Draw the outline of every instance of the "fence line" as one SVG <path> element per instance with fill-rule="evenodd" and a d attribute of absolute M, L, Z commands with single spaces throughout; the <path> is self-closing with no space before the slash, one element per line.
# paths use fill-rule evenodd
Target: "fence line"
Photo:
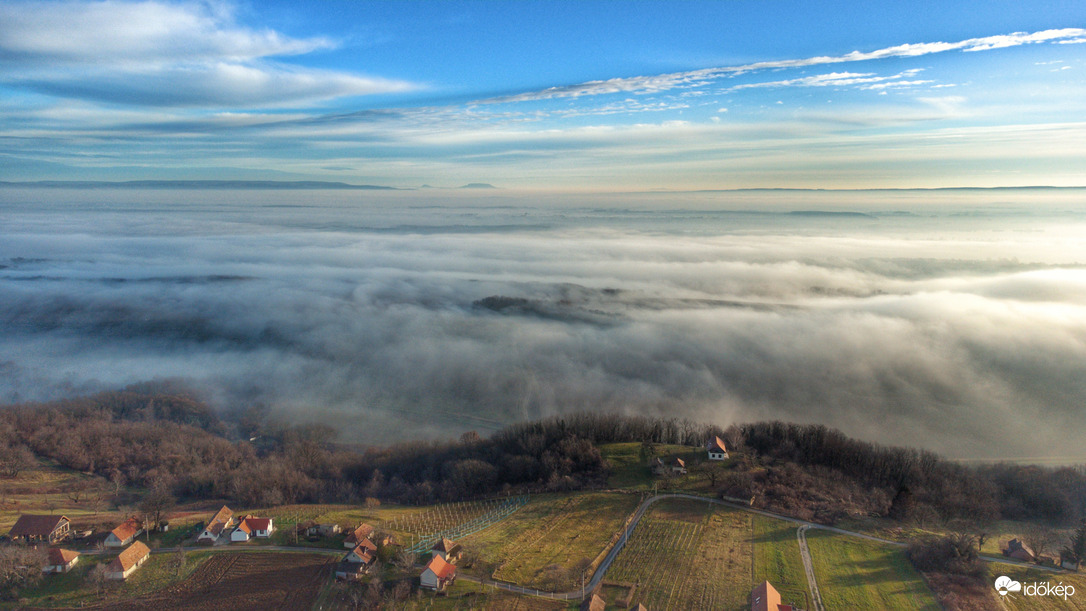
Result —
<path fill-rule="evenodd" d="M 468 536 L 484 529 L 507 517 L 521 507 L 528 503 L 530 499 L 529 495 L 519 495 L 502 501 L 483 514 L 446 529 L 431 532 L 421 536 L 406 551 L 417 553 L 429 551 L 434 543 L 443 538 L 456 539 Z M 484 500 L 484 507 L 489 502 Z"/>

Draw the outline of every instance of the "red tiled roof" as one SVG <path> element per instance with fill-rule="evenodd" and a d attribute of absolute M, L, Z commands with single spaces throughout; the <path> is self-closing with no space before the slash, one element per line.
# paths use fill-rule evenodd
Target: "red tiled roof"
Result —
<path fill-rule="evenodd" d="M 752 611 L 779 611 L 778 607 L 782 604 L 780 595 L 770 582 L 764 581 L 753 589 L 751 596 L 751 607 Z"/>
<path fill-rule="evenodd" d="M 48 558 L 49 564 L 53 566 L 60 565 L 66 565 L 81 554 L 75 551 L 58 548 L 50 548 L 48 551 Z"/>
<path fill-rule="evenodd" d="M 119 540 L 124 541 L 136 535 L 137 532 L 142 529 L 142 523 L 134 517 L 130 517 L 110 532 Z"/>
<path fill-rule="evenodd" d="M 122 572 L 127 571 L 150 553 L 150 549 L 140 541 L 136 541 L 117 556 L 109 565 L 110 570 L 116 572 Z"/>
<path fill-rule="evenodd" d="M 225 504 L 210 520 L 206 529 L 217 537 L 233 518 L 233 512 Z"/>
<path fill-rule="evenodd" d="M 580 607 L 581 611 L 603 611 L 606 606 L 605 600 L 597 594 L 593 593 L 590 597 L 586 598 L 582 603 Z"/>
<path fill-rule="evenodd" d="M 247 517 L 244 521 L 253 531 L 269 531 L 272 520 L 269 518 L 265 518 Z"/>
<path fill-rule="evenodd" d="M 427 569 L 431 570 L 440 579 L 444 579 L 451 575 L 455 574 L 455 567 L 445 561 L 439 556 L 434 556 L 428 564 Z"/>
<path fill-rule="evenodd" d="M 715 436 L 713 441 L 709 442 L 708 451 L 711 452 L 727 453 L 725 445 L 723 441 L 719 436 Z"/>
<path fill-rule="evenodd" d="M 60 525 L 62 521 L 69 521 L 67 517 L 54 515 L 45 515 L 25 514 L 20 516 L 9 532 L 10 537 L 28 536 L 41 537 L 46 537 L 51 533 Z"/>
<path fill-rule="evenodd" d="M 356 529 L 349 534 L 346 540 L 349 542 L 353 542 L 358 543 L 367 538 L 373 533 L 374 527 L 365 523 L 361 523 Z"/>

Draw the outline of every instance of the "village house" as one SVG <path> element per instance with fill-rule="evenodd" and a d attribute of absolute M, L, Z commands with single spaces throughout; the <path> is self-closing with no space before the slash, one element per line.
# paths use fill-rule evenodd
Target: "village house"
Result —
<path fill-rule="evenodd" d="M 21 540 L 27 543 L 38 542 L 45 542 L 51 544 L 55 544 L 68 538 L 70 533 L 70 520 L 64 516 L 27 514 L 20 516 L 9 532 L 11 539 L 16 541 Z"/>
<path fill-rule="evenodd" d="M 632 607 L 630 611 L 648 611 L 647 607 L 645 607 L 642 603 L 638 603 Z"/>
<path fill-rule="evenodd" d="M 230 542 L 244 542 L 254 537 L 259 538 L 269 538 L 274 531 L 273 518 L 260 518 L 248 515 L 239 522 L 237 527 L 230 535 Z"/>
<path fill-rule="evenodd" d="M 1018 539 L 1013 539 L 1008 542 L 1007 547 L 1002 550 L 1004 556 L 1025 562 L 1033 562 L 1035 558 L 1033 550 Z"/>
<path fill-rule="evenodd" d="M 324 537 L 329 537 L 341 533 L 343 528 L 337 523 L 323 523 L 317 525 L 317 535 Z"/>
<path fill-rule="evenodd" d="M 720 437 L 716 436 L 709 442 L 707 447 L 708 453 L 708 458 L 711 460 L 725 460 L 730 458 L 723 441 Z"/>
<path fill-rule="evenodd" d="M 344 542 L 344 547 L 353 549 L 355 547 L 361 542 L 370 538 L 374 531 L 374 527 L 365 523 L 359 523 L 361 524 L 348 534 Z"/>
<path fill-rule="evenodd" d="M 779 593 L 770 582 L 764 581 L 753 589 L 751 596 L 751 607 L 752 611 L 803 611 L 791 604 L 782 604 L 782 600 Z"/>
<path fill-rule="evenodd" d="M 145 563 L 150 556 L 150 550 L 143 542 L 136 541 L 110 562 L 107 575 L 110 579 L 119 580 L 124 580 Z"/>
<path fill-rule="evenodd" d="M 684 460 L 679 458 L 675 458 L 671 464 L 671 469 L 673 473 L 681 475 L 687 473 L 686 465 Z"/>
<path fill-rule="evenodd" d="M 143 532 L 143 523 L 134 517 L 130 517 L 123 522 L 111 531 L 104 541 L 104 546 L 112 548 L 120 548 L 125 547 L 133 542 L 138 535 Z"/>
<path fill-rule="evenodd" d="M 366 539 L 345 555 L 335 569 L 335 575 L 337 579 L 357 579 L 365 575 L 376 562 L 377 556 L 377 546 L 371 541 Z"/>
<path fill-rule="evenodd" d="M 606 603 L 604 599 L 596 593 L 593 593 L 583 600 L 580 606 L 580 611 L 602 611 L 606 608 Z"/>
<path fill-rule="evenodd" d="M 420 583 L 422 587 L 431 589 L 437 591 L 442 591 L 449 585 L 455 581 L 456 573 L 455 567 L 451 564 L 446 562 L 441 556 L 435 555 L 427 565 L 420 577 Z"/>
<path fill-rule="evenodd" d="M 74 551 L 58 548 L 50 548 L 48 551 L 48 563 L 43 569 L 43 573 L 67 573 L 78 561 L 80 554 Z"/>
<path fill-rule="evenodd" d="M 460 545 L 453 541 L 446 538 L 442 538 L 435 543 L 431 550 L 433 556 L 440 557 L 445 561 L 451 564 L 455 564 L 459 560 L 462 555 L 462 549 Z"/>
<path fill-rule="evenodd" d="M 224 531 L 231 527 L 233 523 L 233 512 L 227 506 L 223 506 L 212 518 L 205 528 L 197 538 L 197 543 L 213 544 L 217 541 Z"/>

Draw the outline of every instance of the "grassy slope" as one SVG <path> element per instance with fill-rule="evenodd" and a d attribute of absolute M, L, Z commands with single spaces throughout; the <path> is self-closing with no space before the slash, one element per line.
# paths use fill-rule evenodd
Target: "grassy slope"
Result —
<path fill-rule="evenodd" d="M 900 549 L 867 541 L 858 540 L 824 531 L 810 530 L 807 536 L 815 571 L 823 601 L 828 609 L 922 610 L 939 611 L 934 596 L 908 561 Z"/>
<path fill-rule="evenodd" d="M 769 580 L 781 594 L 784 602 L 793 602 L 804 608 L 810 608 L 808 586 L 804 571 L 794 524 L 762 516 L 754 516 L 753 521 L 753 585 Z"/>
<path fill-rule="evenodd" d="M 1052 595 L 1042 597 L 1038 596 L 1028 597 L 1020 593 L 1011 593 L 1001 598 L 1005 608 L 1011 611 L 1031 611 L 1086 610 L 1086 573 L 1053 573 L 1028 569 L 1012 565 L 993 563 L 989 565 L 990 580 L 993 584 L 998 576 L 1005 575 L 1023 584 L 1047 582 L 1054 586 L 1058 584 L 1071 585 L 1075 588 L 1075 594 L 1066 600 Z"/>
<path fill-rule="evenodd" d="M 608 493 L 574 493 L 566 495 L 540 495 L 503 521 L 460 541 L 466 550 L 476 552 L 493 567 L 493 578 L 523 585 L 545 587 L 544 569 L 552 564 L 567 569 L 583 559 L 593 560 L 623 526 L 626 517 L 632 512 L 640 500 L 639 496 Z"/>

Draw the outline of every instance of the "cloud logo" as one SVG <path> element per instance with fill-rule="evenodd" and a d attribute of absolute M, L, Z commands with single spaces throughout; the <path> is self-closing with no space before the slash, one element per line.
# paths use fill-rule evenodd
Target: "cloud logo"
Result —
<path fill-rule="evenodd" d="M 1020 582 L 1012 580 L 1012 579 L 1006 576 L 1000 576 L 995 581 L 995 588 L 1001 596 L 1005 596 L 1010 592 L 1018 592 L 1022 590 L 1022 586 Z"/>

